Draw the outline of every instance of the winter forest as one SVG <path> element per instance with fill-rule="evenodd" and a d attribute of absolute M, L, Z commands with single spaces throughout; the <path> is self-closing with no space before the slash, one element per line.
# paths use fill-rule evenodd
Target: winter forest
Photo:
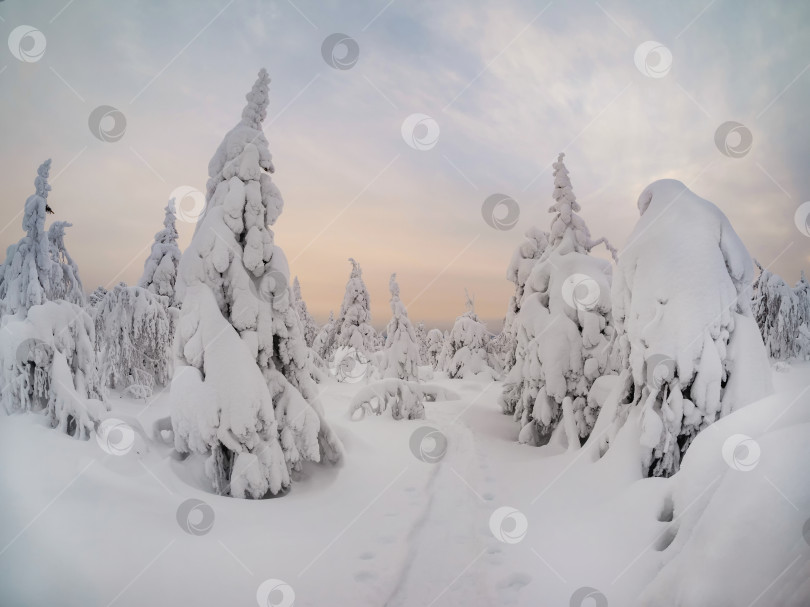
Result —
<path fill-rule="evenodd" d="M 7 108 L 0 297 L 0 496 L 0 605 L 255 605 L 678 607 L 810 606 L 810 281 L 810 205 L 805 171 L 777 165 L 788 151 L 805 168 L 809 152 L 804 123 L 786 129 L 783 117 L 807 102 L 810 13 L 805 7 L 691 2 L 643 9 L 624 3 L 434 5 L 363 2 L 349 9 L 305 3 L 212 2 L 186 26 L 181 5 L 130 8 L 0 4 L 9 49 L 0 82 Z M 767 74 L 741 105 L 736 82 L 707 78 L 689 46 L 731 45 L 736 21 L 758 42 Z M 65 55 L 122 54 L 138 95 L 112 69 L 102 83 L 92 62 L 69 67 Z M 87 115 L 74 133 L 50 88 Z M 593 61 L 630 82 L 623 89 L 590 70 Z M 368 152 L 376 136 L 398 149 L 381 174 L 389 150 Z M 89 140 L 77 157 L 64 151 L 71 136 Z M 318 70 L 305 87 L 290 84 L 291 73 Z M 590 52 L 562 38 L 598 37 Z M 93 42 L 71 37 L 113 27 Z M 358 185 L 344 197 L 340 173 Z M 457 190 L 462 216 L 447 213 Z M 461 59 L 481 49 L 480 68 Z M 740 59 L 752 81 L 760 68 Z M 431 93 L 405 92 L 409 82 Z M 171 187 L 180 178 L 199 185 Z"/>

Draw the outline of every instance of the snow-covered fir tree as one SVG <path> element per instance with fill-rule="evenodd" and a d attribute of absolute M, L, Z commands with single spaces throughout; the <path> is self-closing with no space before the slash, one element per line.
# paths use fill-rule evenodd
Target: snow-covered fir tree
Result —
<path fill-rule="evenodd" d="M 466 312 L 457 318 L 449 334 L 444 342 L 439 362 L 450 378 L 470 378 L 478 375 L 492 379 L 497 377 L 496 371 L 489 366 L 486 346 L 491 336 L 484 325 L 479 319 L 475 311 L 473 298 L 465 291 L 466 301 Z"/>
<path fill-rule="evenodd" d="M 516 342 L 515 353 L 516 361 L 505 380 L 501 403 L 504 412 L 512 414 L 521 425 L 520 442 L 535 445 L 545 445 L 559 426 L 565 430 L 559 442 L 575 448 L 590 435 L 598 412 L 588 405 L 588 393 L 594 380 L 611 369 L 610 358 L 612 336 L 610 290 L 611 269 L 610 262 L 588 255 L 597 244 L 604 243 L 611 252 L 612 248 L 603 238 L 594 242 L 583 219 L 576 213 L 580 210 L 561 153 L 554 165 L 553 203 L 549 210 L 553 217 L 548 238 L 541 232 L 530 233 L 525 253 L 519 253 L 511 264 L 516 283 L 516 313 L 511 324 Z M 543 249 L 538 259 L 534 259 L 535 252 Z"/>
<path fill-rule="evenodd" d="M 312 347 L 319 330 L 317 325 L 308 310 L 305 302 L 302 297 L 300 285 L 298 277 L 295 277 L 293 283 L 293 304 L 300 321 L 301 321 L 304 338 L 308 346 Z"/>
<path fill-rule="evenodd" d="M 439 368 L 438 362 L 445 340 L 445 334 L 439 329 L 434 328 L 428 331 L 426 341 L 426 353 L 425 364 L 430 365 L 434 370 Z"/>
<path fill-rule="evenodd" d="M 247 99 L 241 120 L 225 137 L 209 165 L 206 208 L 179 266 L 177 289 L 182 304 L 176 341 L 177 360 L 172 385 L 172 423 L 176 450 L 207 454 L 206 472 L 216 493 L 254 499 L 283 492 L 291 485 L 292 475 L 306 461 L 337 462 L 343 453 L 339 440 L 325 421 L 313 376 L 315 372 L 290 295 L 288 263 L 283 251 L 275 244 L 271 228 L 282 211 L 283 200 L 271 177 L 274 168 L 262 125 L 268 105 L 268 74 L 263 68 Z"/>
<path fill-rule="evenodd" d="M 367 357 L 378 349 L 377 336 L 375 331 L 371 325 L 370 300 L 369 295 L 362 277 L 362 271 L 359 264 L 353 258 L 348 259 L 352 264 L 352 271 L 348 280 L 343 301 L 337 321 L 337 332 L 335 340 L 336 347 L 350 347 Z"/>
<path fill-rule="evenodd" d="M 322 360 L 327 361 L 331 360 L 335 349 L 335 340 L 337 332 L 337 323 L 333 311 L 330 311 L 329 317 L 327 321 L 319 330 L 313 342 L 312 348 L 315 352 Z"/>
<path fill-rule="evenodd" d="M 135 397 L 144 398 L 150 396 L 155 385 L 166 386 L 171 376 L 174 322 L 169 310 L 170 299 L 141 287 L 129 287 L 122 283 L 111 290 L 94 309 L 95 343 L 102 380 L 107 387 L 126 391 Z"/>
<path fill-rule="evenodd" d="M 667 179 L 654 182 L 639 195 L 638 206 L 641 216 L 618 263 L 613 285 L 613 314 L 617 326 L 624 367 L 632 372 L 632 385 L 616 412 L 617 427 L 628 424 L 640 437 L 643 472 L 653 476 L 669 476 L 678 471 L 682 457 L 698 433 L 712 423 L 747 404 L 768 395 L 772 389 L 767 355 L 751 309 L 752 259 L 724 214 L 715 205 L 691 192 L 682 182 Z"/>
<path fill-rule="evenodd" d="M 14 314 L 27 310 L 32 306 L 42 304 L 47 300 L 50 287 L 51 268 L 52 262 L 50 244 L 45 227 L 47 200 L 51 187 L 48 182 L 51 161 L 49 158 L 39 166 L 35 180 L 35 193 L 28 197 L 25 203 L 22 225 L 26 235 L 17 243 L 8 248 L 0 280 L 0 299 L 3 303 L 2 313 Z"/>
<path fill-rule="evenodd" d="M 64 300 L 81 306 L 85 305 L 85 297 L 83 287 L 79 275 L 78 267 L 68 252 L 64 242 L 65 228 L 73 226 L 67 221 L 57 221 L 52 223 L 48 231 L 48 239 L 50 244 L 51 266 L 51 275 L 49 281 L 49 291 L 46 296 L 50 300 Z"/>
<path fill-rule="evenodd" d="M 391 296 L 390 305 L 392 312 L 392 317 L 387 326 L 385 347 L 383 353 L 380 371 L 385 378 L 395 378 L 412 381 L 418 381 L 419 352 L 415 331 L 408 317 L 406 309 L 400 298 L 400 289 L 396 279 L 396 274 L 392 274 L 389 284 Z"/>
<path fill-rule="evenodd" d="M 0 342 L 0 400 L 8 413 L 34 412 L 44 414 L 52 427 L 77 438 L 87 438 L 105 409 L 99 384 L 93 347 L 94 333 L 92 321 L 83 308 L 69 299 L 80 299 L 73 290 L 78 283 L 78 271 L 70 257 L 61 258 L 64 248 L 61 237 L 64 224 L 57 226 L 53 233 L 55 243 L 53 248 L 44 227 L 49 189 L 47 180 L 51 163 L 49 159 L 40 166 L 35 181 L 36 192 L 28 198 L 25 204 L 22 225 L 26 235 L 17 243 L 8 248 L 8 255 L 0 269 L 0 310 L 7 314 L 3 319 L 3 338 Z M 54 292 L 51 280 L 54 276 L 62 281 Z M 68 296 L 60 301 L 47 301 L 51 296 Z"/>
<path fill-rule="evenodd" d="M 548 245 L 549 233 L 532 226 L 525 234 L 525 238 L 514 251 L 507 270 L 507 279 L 515 285 L 515 291 L 510 300 L 504 324 L 503 331 L 506 350 L 504 360 L 504 370 L 509 371 L 515 365 L 517 358 L 516 349 L 518 344 L 516 318 L 522 307 L 525 294 L 525 284 L 536 262 L 544 253 Z"/>
<path fill-rule="evenodd" d="M 170 306 L 177 306 L 175 295 L 175 287 L 177 272 L 181 254 L 177 244 L 178 234 L 175 226 L 176 218 L 175 202 L 172 198 L 166 206 L 163 225 L 163 229 L 156 233 L 149 257 L 145 261 L 143 274 L 139 282 L 138 286 L 158 295 L 168 297 Z"/>

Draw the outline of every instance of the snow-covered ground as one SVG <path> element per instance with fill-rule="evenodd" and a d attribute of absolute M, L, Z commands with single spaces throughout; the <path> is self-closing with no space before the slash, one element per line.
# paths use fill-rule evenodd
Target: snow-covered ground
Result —
<path fill-rule="evenodd" d="M 773 374 L 777 394 L 729 415 L 699 434 L 674 478 L 642 478 L 636 425 L 627 423 L 604 458 L 597 462 L 593 445 L 562 453 L 517 443 L 518 425 L 499 411 L 500 381 L 434 379 L 436 383 L 458 394 L 460 399 L 426 403 L 426 420 L 394 421 L 388 412 L 353 422 L 346 416 L 351 398 L 365 384 L 328 381 L 321 386 L 326 416 L 345 446 L 345 462 L 338 468 L 308 464 L 288 495 L 268 500 L 241 500 L 212 494 L 201 458 L 190 466 L 173 459 L 170 447 L 151 438 L 153 421 L 168 414 L 167 391 L 144 403 L 111 396 L 111 416 L 143 430 L 125 454 L 108 453 L 98 440 L 78 441 L 47 427 L 43 416 L 31 415 L 0 416 L 0 504 L 0 605 L 256 605 L 314 606 L 573 605 L 680 605 L 687 606 L 806 605 L 810 592 L 810 488 L 806 464 L 810 459 L 810 365 L 804 363 Z M 113 429 L 108 444 L 127 445 Z"/>

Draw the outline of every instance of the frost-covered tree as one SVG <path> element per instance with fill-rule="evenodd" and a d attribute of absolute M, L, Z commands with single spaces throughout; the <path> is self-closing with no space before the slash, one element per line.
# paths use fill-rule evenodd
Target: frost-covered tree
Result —
<path fill-rule="evenodd" d="M 781 277 L 760 266 L 760 274 L 754 285 L 753 312 L 769 355 L 773 360 L 787 360 L 793 358 L 803 359 L 810 358 L 810 352 L 806 347 L 802 327 L 808 327 L 808 308 L 807 304 L 808 290 L 804 273 L 795 288 L 791 288 Z"/>
<path fill-rule="evenodd" d="M 150 396 L 155 385 L 163 386 L 167 384 L 171 376 L 174 321 L 168 309 L 170 301 L 168 297 L 160 296 L 142 287 L 129 287 L 122 283 L 109 292 L 94 310 L 95 343 L 102 379 L 107 387 L 126 391 L 136 397 L 143 398 Z"/>
<path fill-rule="evenodd" d="M 609 371 L 612 336 L 610 290 L 611 268 L 609 262 L 588 254 L 600 242 L 613 252 L 613 248 L 603 239 L 593 241 L 583 219 L 577 214 L 579 209 L 561 153 L 554 165 L 553 203 L 549 210 L 553 215 L 549 237 L 539 232 L 529 239 L 525 254 L 518 253 L 512 264 L 515 275 L 517 311 L 511 323 L 515 338 L 515 363 L 505 379 L 501 405 L 505 413 L 512 414 L 521 425 L 520 442 L 533 445 L 545 445 L 559 426 L 565 430 L 560 442 L 574 448 L 588 437 L 595 423 L 597 411 L 588 406 L 588 393 L 595 379 Z M 535 249 L 543 252 L 534 260 Z"/>
<path fill-rule="evenodd" d="M 434 370 L 439 368 L 438 362 L 445 340 L 445 335 L 441 330 L 434 328 L 427 332 L 426 347 L 426 357 L 424 362 L 432 367 Z"/>
<path fill-rule="evenodd" d="M 510 300 L 504 324 L 503 331 L 506 350 L 504 354 L 504 371 L 510 370 L 516 364 L 517 333 L 516 318 L 522 307 L 525 294 L 525 284 L 536 262 L 544 253 L 548 245 L 549 233 L 532 226 L 525 234 L 525 238 L 514 251 L 507 270 L 507 279 L 515 285 L 515 291 Z"/>
<path fill-rule="evenodd" d="M 390 305 L 392 312 L 392 317 L 387 326 L 386 333 L 386 340 L 380 370 L 384 378 L 394 378 L 411 381 L 418 381 L 419 350 L 415 331 L 408 317 L 406 309 L 400 298 L 400 289 L 396 279 L 396 274 L 392 274 L 389 284 L 391 295 Z"/>
<path fill-rule="evenodd" d="M 613 313 L 618 331 L 624 367 L 632 372 L 632 387 L 617 409 L 617 427 L 629 419 L 637 424 L 645 474 L 668 477 L 678 471 L 681 459 L 699 431 L 731 412 L 770 393 L 772 389 L 767 355 L 750 307 L 754 264 L 746 249 L 722 211 L 675 180 L 659 180 L 645 188 L 637 201 L 641 216 L 620 259 L 613 284 Z"/>
<path fill-rule="evenodd" d="M 335 349 L 335 340 L 337 332 L 337 324 L 334 316 L 334 312 L 330 311 L 329 317 L 327 321 L 319 330 L 313 342 L 312 348 L 315 352 L 322 360 L 327 361 L 331 360 L 333 354 Z"/>
<path fill-rule="evenodd" d="M 282 492 L 290 486 L 293 472 L 300 470 L 305 461 L 338 461 L 343 453 L 339 440 L 325 421 L 313 376 L 315 372 L 290 295 L 288 263 L 283 251 L 274 243 L 273 225 L 282 211 L 283 200 L 271 177 L 274 167 L 262 126 L 268 104 L 268 74 L 263 68 L 247 99 L 241 120 L 225 137 L 210 163 L 206 208 L 191 243 L 181 258 L 176 291 L 182 304 L 176 341 L 177 358 L 172 385 L 172 423 L 176 450 L 207 454 L 205 469 L 216 493 L 246 498 L 260 498 Z"/>
<path fill-rule="evenodd" d="M 50 252 L 52 261 L 49 293 L 47 295 L 49 300 L 64 300 L 81 306 L 85 306 L 85 297 L 82 284 L 79 275 L 78 267 L 68 252 L 64 242 L 65 228 L 73 226 L 67 221 L 56 221 L 49 227 L 48 236 L 50 244 Z"/>
<path fill-rule="evenodd" d="M 427 349 L 428 345 L 427 338 L 427 330 L 425 327 L 423 322 L 418 322 L 414 329 L 419 351 L 419 364 L 423 365 L 427 364 Z"/>
<path fill-rule="evenodd" d="M 466 300 L 466 312 L 457 318 L 448 336 L 445 340 L 440 358 L 440 362 L 450 378 L 468 378 L 480 375 L 494 380 L 498 374 L 489 365 L 486 347 L 490 337 L 485 325 L 480 321 L 475 311 L 473 300 L 465 290 Z"/>
<path fill-rule="evenodd" d="M 350 347 L 367 357 L 378 349 L 377 336 L 371 324 L 370 301 L 369 295 L 362 277 L 362 271 L 359 264 L 353 259 L 348 259 L 352 264 L 352 271 L 346 286 L 346 290 L 337 323 L 337 332 L 335 340 L 336 347 Z"/>
<path fill-rule="evenodd" d="M 50 280 L 52 273 L 51 245 L 45 227 L 47 200 L 51 187 L 48 182 L 51 160 L 47 159 L 38 169 L 35 181 L 35 193 L 28 197 L 25 203 L 22 225 L 26 235 L 17 243 L 8 248 L 0 279 L 0 301 L 2 301 L 2 313 L 15 314 L 26 311 L 32 306 L 42 304 L 46 301 L 51 290 Z"/>
<path fill-rule="evenodd" d="M 108 292 L 106 288 L 102 286 L 98 286 L 90 295 L 87 300 L 87 305 L 91 310 L 97 307 L 97 306 L 104 298 Z"/>
<path fill-rule="evenodd" d="M 163 225 L 163 229 L 156 233 L 149 257 L 145 261 L 143 274 L 139 282 L 138 286 L 158 295 L 168 297 L 170 306 L 177 306 L 175 295 L 175 287 L 177 272 L 181 254 L 177 244 L 178 234 L 175 226 L 176 220 L 175 202 L 172 198 L 166 206 Z"/>
<path fill-rule="evenodd" d="M 312 347 L 319 330 L 313 318 L 308 311 L 307 306 L 302 297 L 300 285 L 298 277 L 295 277 L 293 283 L 293 304 L 300 321 L 301 321 L 304 338 L 308 346 Z"/>
<path fill-rule="evenodd" d="M 503 330 L 488 341 L 486 346 L 489 365 L 500 374 L 505 372 L 510 368 L 510 361 L 515 352 L 516 346 L 516 339 L 507 328 L 505 324 Z"/>

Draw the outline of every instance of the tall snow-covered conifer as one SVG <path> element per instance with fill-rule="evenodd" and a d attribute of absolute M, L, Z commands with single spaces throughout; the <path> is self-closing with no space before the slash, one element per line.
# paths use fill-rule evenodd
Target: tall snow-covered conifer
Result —
<path fill-rule="evenodd" d="M 381 371 L 384 377 L 414 381 L 418 381 L 419 350 L 414 329 L 408 317 L 406 309 L 400 298 L 400 289 L 396 279 L 396 274 L 392 274 L 389 284 L 391 295 L 390 305 L 392 312 L 392 317 L 387 326 L 384 353 Z"/>
<path fill-rule="evenodd" d="M 298 277 L 295 277 L 293 283 L 293 302 L 294 306 L 302 325 L 303 335 L 308 346 L 312 347 L 315 339 L 318 333 L 318 328 L 313 318 L 308 311 L 306 303 L 303 299 L 300 285 Z"/>
<path fill-rule="evenodd" d="M 512 414 L 521 425 L 520 442 L 535 445 L 545 445 L 564 419 L 568 419 L 561 442 L 575 448 L 589 435 L 595 423 L 597 411 L 588 406 L 588 393 L 594 380 L 610 370 L 609 356 L 612 337 L 610 291 L 611 268 L 609 263 L 588 254 L 597 244 L 604 243 L 609 250 L 614 251 L 604 239 L 593 241 L 584 220 L 576 213 L 580 210 L 561 153 L 554 165 L 553 205 L 548 210 L 554 215 L 548 236 L 541 232 L 530 233 L 525 252 L 519 251 L 509 268 L 516 283 L 516 314 L 511 325 L 516 338 L 515 363 L 505 381 L 501 404 L 504 412 Z"/>
<path fill-rule="evenodd" d="M 138 286 L 158 295 L 168 297 L 170 306 L 176 306 L 175 287 L 177 272 L 181 254 L 177 244 L 178 234 L 175 226 L 176 220 L 175 202 L 172 198 L 166 206 L 163 229 L 156 233 L 150 254 L 144 265 L 144 271 Z"/>
<path fill-rule="evenodd" d="M 304 461 L 338 462 L 342 453 L 341 443 L 325 421 L 313 376 L 315 372 L 290 295 L 288 262 L 282 250 L 274 244 L 271 227 L 281 213 L 283 200 L 271 177 L 274 167 L 262 126 L 268 104 L 268 74 L 263 68 L 247 99 L 241 120 L 225 137 L 209 165 L 206 208 L 191 243 L 181 258 L 176 289 L 182 302 L 177 339 L 177 361 L 172 387 L 172 420 L 176 449 L 207 454 L 206 470 L 216 493 L 252 499 L 279 493 L 290 487 L 292 472 L 300 470 Z"/>
<path fill-rule="evenodd" d="M 466 312 L 457 318 L 449 334 L 445 340 L 439 359 L 439 364 L 450 378 L 470 378 L 480 374 L 485 377 L 493 379 L 497 378 L 497 372 L 488 365 L 488 355 L 486 347 L 490 337 L 485 325 L 480 321 L 475 311 L 473 298 L 465 291 L 466 301 Z"/>
<path fill-rule="evenodd" d="M 351 347 L 366 357 L 377 350 L 377 336 L 371 324 L 370 301 L 369 295 L 362 277 L 362 271 L 359 264 L 352 258 L 348 259 L 352 264 L 352 271 L 346 286 L 346 290 L 337 323 L 337 332 L 335 340 L 336 347 Z"/>
<path fill-rule="evenodd" d="M 79 275 L 78 267 L 68 252 L 64 242 L 65 228 L 73 226 L 67 221 L 57 221 L 52 223 L 48 231 L 48 237 L 50 244 L 50 251 L 52 263 L 48 297 L 49 300 L 64 300 L 81 306 L 85 305 L 85 297 L 82 284 Z"/>

